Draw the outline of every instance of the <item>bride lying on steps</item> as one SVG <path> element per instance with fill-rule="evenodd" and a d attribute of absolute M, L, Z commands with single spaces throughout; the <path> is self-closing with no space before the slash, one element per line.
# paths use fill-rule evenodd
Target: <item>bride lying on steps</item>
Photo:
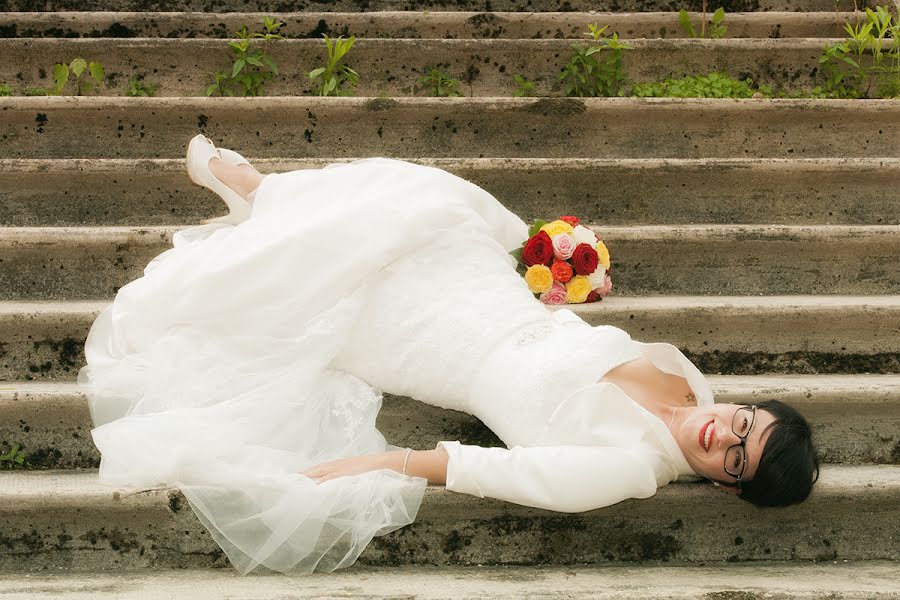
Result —
<path fill-rule="evenodd" d="M 633 498 L 647 498 L 680 476 L 699 476 L 757 505 L 785 505 L 805 500 L 819 472 L 808 423 L 793 409 L 773 399 L 754 405 L 716 404 L 705 377 L 673 344 L 633 341 L 626 331 L 609 325 L 591 326 L 568 309 L 551 310 L 530 293 L 508 253 L 528 236 L 525 223 L 484 190 L 443 170 L 381 157 L 263 176 L 238 154 L 197 135 L 188 146 L 188 170 L 192 180 L 217 192 L 230 206 L 230 215 L 175 232 L 172 247 L 152 260 L 141 277 L 123 287 L 93 324 L 85 347 L 87 364 L 78 374 L 94 418 L 93 438 L 102 455 L 100 479 L 115 486 L 177 486 L 241 574 L 260 566 L 283 572 L 328 571 L 352 565 L 371 539 L 414 522 L 428 483 L 445 485 L 447 490 L 561 512 L 583 512 Z M 434 449 L 413 451 L 388 444 L 375 425 L 384 392 L 410 397 L 435 406 L 467 412 L 483 421 L 508 447 L 485 448 L 441 440 Z"/>

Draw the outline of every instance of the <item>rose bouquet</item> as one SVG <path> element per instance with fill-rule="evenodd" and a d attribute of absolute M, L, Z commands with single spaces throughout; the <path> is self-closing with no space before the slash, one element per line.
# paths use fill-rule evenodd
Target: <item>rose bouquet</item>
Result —
<path fill-rule="evenodd" d="M 528 238 L 521 247 L 509 253 L 518 261 L 517 270 L 523 275 L 530 290 L 539 296 L 540 300 L 547 304 L 568 304 L 596 302 L 606 297 L 612 290 L 612 283 L 609 273 L 610 255 L 606 246 L 591 229 L 579 224 L 579 218 L 572 216 L 562 216 L 557 220 L 549 222 L 538 219 L 530 226 Z"/>

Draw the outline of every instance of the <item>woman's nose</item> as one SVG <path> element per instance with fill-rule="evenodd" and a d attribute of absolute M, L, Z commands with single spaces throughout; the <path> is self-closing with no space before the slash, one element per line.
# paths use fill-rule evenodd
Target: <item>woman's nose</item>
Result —
<path fill-rule="evenodd" d="M 720 424 L 716 432 L 716 436 L 718 441 L 717 446 L 724 449 L 740 443 L 740 438 L 733 432 L 732 427 L 728 424 Z"/>

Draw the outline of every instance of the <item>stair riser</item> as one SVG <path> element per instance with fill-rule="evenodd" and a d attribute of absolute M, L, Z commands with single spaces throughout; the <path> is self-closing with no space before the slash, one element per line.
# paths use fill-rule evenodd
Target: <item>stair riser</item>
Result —
<path fill-rule="evenodd" d="M 298 592 L 297 577 L 269 576 L 240 577 L 230 570 L 168 570 L 114 573 L 32 573 L 25 577 L 0 578 L 0 595 L 17 600 L 59 600 L 62 587 L 65 600 L 142 600 L 178 597 L 185 590 L 203 590 L 193 596 L 199 600 L 218 598 L 415 598 L 419 600 L 445 600 L 449 598 L 492 600 L 507 600 L 511 598 L 564 598 L 568 600 L 745 600 L 823 600 L 900 600 L 900 567 L 888 562 L 848 562 L 820 564 L 769 562 L 758 563 L 681 566 L 630 565 L 597 567 L 590 566 L 402 567 L 370 567 L 356 564 L 347 569 L 302 576 L 302 592 Z M 362 592 L 360 581 L 366 582 Z"/>
<path fill-rule="evenodd" d="M 716 401 L 749 404 L 772 398 L 794 404 L 811 422 L 823 462 L 900 464 L 900 403 L 895 400 L 883 401 L 873 397 L 849 403 L 835 394 L 821 394 L 813 398 L 805 398 L 799 391 L 745 394 L 716 389 Z M 90 440 L 92 424 L 86 399 L 79 395 L 22 396 L 12 400 L 10 392 L 0 392 L 0 451 L 5 451 L 15 442 L 28 457 L 28 469 L 45 469 L 97 468 L 101 457 Z M 503 443 L 475 417 L 457 411 L 445 410 L 406 398 L 386 394 L 376 425 L 390 443 L 419 450 L 433 449 L 440 440 L 458 440 L 464 444 L 505 447 Z"/>
<path fill-rule="evenodd" d="M 512 96 L 517 86 L 513 76 L 518 73 L 535 82 L 534 95 L 564 95 L 558 76 L 573 53 L 570 40 L 416 40 L 360 39 L 344 61 L 360 74 L 361 80 L 353 95 L 427 96 L 433 93 L 415 87 L 427 68 L 440 64 L 446 74 L 463 82 L 458 92 L 466 96 Z M 226 40 L 88 39 L 0 39 L 0 52 L 9 58 L 0 67 L 0 81 L 9 81 L 15 95 L 23 95 L 28 88 L 53 86 L 53 65 L 79 56 L 103 63 L 110 84 L 98 89 L 99 96 L 125 96 L 131 77 L 146 75 L 148 81 L 160 84 L 157 96 L 202 96 L 215 79 L 216 70 L 230 70 L 234 61 Z M 754 82 L 792 90 L 810 89 L 823 83 L 818 64 L 825 40 L 632 40 L 633 49 L 625 52 L 622 64 L 629 81 L 621 93 L 631 90 L 630 82 L 651 82 L 724 70 L 733 76 L 750 77 Z M 326 48 L 323 40 L 283 40 L 271 45 L 268 52 L 279 66 L 280 75 L 266 83 L 263 96 L 288 96 L 316 94 L 316 86 L 306 74 L 325 63 Z M 76 95 L 75 86 L 65 94 Z"/>
<path fill-rule="evenodd" d="M 900 137 L 900 112 L 897 101 L 756 101 L 600 99 L 467 99 L 257 98 L 125 99 L 127 98 L 0 98 L 0 158 L 181 158 L 192 135 L 202 132 L 221 146 L 236 148 L 250 157 L 342 158 L 364 156 L 602 158 L 748 158 L 893 157 Z"/>
<path fill-rule="evenodd" d="M 282 0 L 121 0 L 0 0 L 0 11 L 149 11 L 239 12 L 256 11 L 275 13 L 281 11 L 381 11 L 385 10 L 432 11 L 610 11 L 656 11 L 701 10 L 702 2 L 697 0 L 465 0 L 301 0 L 287 3 Z M 710 12 L 721 6 L 728 12 L 753 11 L 835 11 L 835 0 L 711 0 L 708 5 Z M 867 5 L 887 4 L 888 0 L 861 0 L 858 5 L 861 9 Z M 838 4 L 840 10 L 853 10 L 853 4 L 842 0 Z"/>
<path fill-rule="evenodd" d="M 837 231 L 750 229 L 652 229 L 601 227 L 596 230 L 612 253 L 611 269 L 616 293 L 621 296 L 666 295 L 748 295 L 837 294 L 860 295 L 890 294 L 900 292 L 900 271 L 897 267 L 897 249 L 900 245 L 900 232 L 885 228 Z M 0 300 L 76 300 L 111 296 L 127 283 L 142 276 L 149 261 L 171 248 L 171 230 L 161 228 L 108 234 L 93 230 L 19 236 L 12 232 L 0 234 L 0 251 L 5 257 L 0 266 Z"/>
<path fill-rule="evenodd" d="M 601 225 L 718 223 L 801 224 L 900 224 L 900 205 L 884 191 L 900 185 L 900 159 L 792 161 L 724 161 L 596 160 L 412 159 L 416 162 L 441 167 L 483 187 L 526 221 L 569 213 Z M 121 226 L 133 224 L 176 226 L 219 215 L 223 209 L 220 198 L 189 182 L 182 160 L 102 162 L 89 160 L 21 161 L 0 161 L 0 222 L 10 226 Z M 255 167 L 265 173 L 326 166 L 328 160 L 253 160 Z"/>
<path fill-rule="evenodd" d="M 762 512 L 705 484 L 677 484 L 664 487 L 652 500 L 629 500 L 602 510 L 570 514 L 528 509 L 499 501 L 429 489 L 414 524 L 374 539 L 360 557 L 360 564 L 381 565 L 568 564 L 579 563 L 748 561 L 753 560 L 897 560 L 900 556 L 895 540 L 900 533 L 900 517 L 894 488 L 880 487 L 821 493 L 799 506 Z M 135 495 L 67 497 L 48 494 L 38 499 L 22 498 L 5 502 L 0 511 L 0 568 L 23 570 L 67 569 L 72 570 L 219 567 L 228 566 L 220 549 L 203 529 L 180 494 L 150 491 Z"/>
<path fill-rule="evenodd" d="M 622 298 L 612 302 L 603 302 L 598 310 L 583 311 L 583 316 L 591 325 L 609 324 L 622 328 L 639 341 L 661 341 L 676 344 L 702 372 L 711 374 L 806 373 L 895 373 L 900 371 L 900 312 L 895 308 L 873 305 L 865 307 L 757 309 L 697 308 L 688 310 L 677 305 L 667 310 L 644 310 L 630 306 Z M 79 367 L 85 364 L 83 349 L 88 330 L 99 310 L 48 313 L 25 309 L 0 314 L 0 380 L 75 380 Z"/>
<path fill-rule="evenodd" d="M 564 38 L 585 40 L 589 24 L 608 25 L 607 33 L 618 32 L 621 38 L 688 38 L 674 13 L 559 13 L 395 12 L 371 13 L 284 13 L 272 15 L 284 23 L 278 33 L 284 37 L 321 39 L 322 35 L 364 38 L 529 39 L 551 39 Z M 0 13 L 0 37 L 37 37 L 70 38 L 78 37 L 151 38 L 231 38 L 245 23 L 250 31 L 262 30 L 261 17 L 255 14 L 149 13 L 43 13 Z M 831 12 L 815 13 L 766 13 L 730 14 L 726 15 L 727 36 L 743 38 L 838 38 L 844 36 L 843 23 L 859 21 L 861 13 L 843 12 L 837 17 Z M 700 12 L 691 15 L 699 34 Z"/>

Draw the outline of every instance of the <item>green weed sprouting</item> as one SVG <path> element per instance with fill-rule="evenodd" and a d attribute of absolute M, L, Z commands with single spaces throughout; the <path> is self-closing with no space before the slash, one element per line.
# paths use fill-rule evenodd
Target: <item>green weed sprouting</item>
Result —
<path fill-rule="evenodd" d="M 348 66 L 339 64 L 353 46 L 356 40 L 354 35 L 345 40 L 340 36 L 332 40 L 327 34 L 323 34 L 327 50 L 326 65 L 315 69 L 309 72 L 308 77 L 314 81 L 321 78 L 317 91 L 318 96 L 348 96 L 352 94 L 352 90 L 344 89 L 344 83 L 355 87 L 359 82 L 360 78 L 358 73 Z"/>
<path fill-rule="evenodd" d="M 241 39 L 236 42 L 230 42 L 229 46 L 234 56 L 234 62 L 230 71 L 218 71 L 214 74 L 215 82 L 206 89 L 206 96 L 211 96 L 217 93 L 223 96 L 261 96 L 265 83 L 279 74 L 277 65 L 268 53 L 271 40 L 284 39 L 274 31 L 285 24 L 267 16 L 262 19 L 265 33 L 248 33 L 246 23 L 235 34 Z M 251 48 L 251 39 L 263 38 L 263 49 Z"/>
<path fill-rule="evenodd" d="M 6 84 L 0 84 L 0 96 L 11 96 L 12 94 L 12 90 L 10 86 Z"/>
<path fill-rule="evenodd" d="M 83 92 L 89 92 L 94 90 L 94 85 L 103 85 L 106 75 L 105 70 L 100 62 L 94 61 L 88 62 L 82 58 L 75 58 L 67 65 L 63 63 L 58 63 L 54 65 L 53 75 L 55 84 L 49 91 L 49 95 L 60 95 L 73 74 L 75 79 L 76 95 L 81 96 Z"/>
<path fill-rule="evenodd" d="M 616 32 L 610 37 L 603 37 L 602 34 L 608 26 L 599 29 L 595 22 L 589 25 L 589 35 L 600 44 L 587 47 L 576 44 L 572 46 L 575 52 L 559 75 L 559 81 L 564 84 L 564 92 L 566 96 L 592 97 L 601 96 L 619 96 L 626 79 L 622 67 L 622 57 L 624 49 L 631 49 L 632 46 L 620 42 Z M 602 51 L 607 58 L 600 60 Z"/>
<path fill-rule="evenodd" d="M 845 23 L 844 29 L 849 37 L 841 42 L 826 45 L 818 62 L 827 77 L 823 91 L 833 98 L 867 98 L 875 87 L 877 97 L 888 98 L 900 96 L 900 8 L 896 22 L 893 14 L 886 7 L 878 6 L 874 12 L 866 7 L 866 21 L 855 24 Z M 884 44 L 889 38 L 892 43 L 890 49 L 884 51 Z"/>
<path fill-rule="evenodd" d="M 737 80 L 722 72 L 713 72 L 703 76 L 687 76 L 680 79 L 670 78 L 661 83 L 645 83 L 637 84 L 633 87 L 632 94 L 638 97 L 711 98 L 749 98 L 758 93 L 766 97 L 773 97 L 772 87 L 764 85 L 754 88 L 752 79 Z"/>
<path fill-rule="evenodd" d="M 706 38 L 706 33 L 705 29 L 706 23 L 706 4 L 704 1 L 704 8 L 701 20 L 701 30 L 699 34 L 695 30 L 689 14 L 685 9 L 681 9 L 678 14 L 679 23 L 683 30 L 692 38 Z M 724 8 L 720 7 L 713 13 L 710 23 L 709 39 L 724 38 L 727 28 L 724 24 L 725 12 Z"/>
<path fill-rule="evenodd" d="M 23 466 L 25 459 L 25 455 L 20 450 L 20 444 L 13 444 L 9 452 L 0 455 L 0 469 L 10 469 Z"/>
<path fill-rule="evenodd" d="M 154 96 L 159 87 L 159 84 L 146 82 L 138 78 L 134 78 L 129 81 L 129 89 L 126 93 L 127 96 L 136 97 L 147 97 Z"/>
<path fill-rule="evenodd" d="M 535 91 L 535 84 L 524 77 L 524 75 L 516 74 L 514 77 L 517 87 L 514 93 L 514 97 L 522 97 L 529 96 Z"/>
<path fill-rule="evenodd" d="M 436 67 L 426 68 L 426 74 L 418 79 L 416 84 L 420 90 L 425 89 L 429 91 L 429 95 L 439 97 L 462 96 L 461 92 L 459 91 L 460 81 L 451 77 L 441 69 Z"/>

